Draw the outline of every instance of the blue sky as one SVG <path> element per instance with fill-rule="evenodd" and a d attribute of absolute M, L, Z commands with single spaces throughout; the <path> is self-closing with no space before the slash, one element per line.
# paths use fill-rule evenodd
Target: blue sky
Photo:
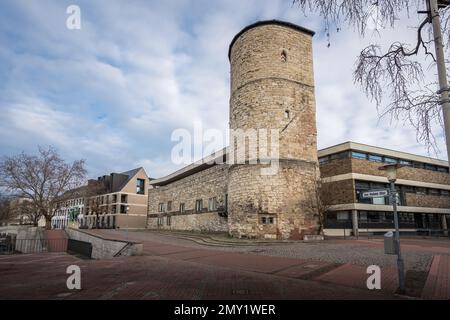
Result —
<path fill-rule="evenodd" d="M 313 15 L 305 16 L 287 0 L 205 1 L 201 0 L 135 1 L 91 0 L 87 1 L 1 0 L 0 6 L 0 155 L 12 155 L 22 151 L 35 153 L 38 145 L 53 145 L 67 160 L 86 159 L 90 177 L 144 166 L 151 177 L 161 177 L 178 168 L 170 159 L 172 146 L 171 133 L 178 128 L 192 129 L 195 122 L 201 122 L 204 129 L 215 128 L 225 132 L 228 125 L 229 77 L 228 46 L 234 35 L 247 25 L 258 20 L 277 19 L 289 21 L 316 31 L 314 48 L 319 144 L 320 148 L 350 140 L 424 155 L 428 155 L 425 147 L 416 142 L 414 131 L 402 123 L 379 122 L 375 107 L 353 83 L 352 74 L 357 54 L 370 40 L 385 45 L 394 40 L 413 43 L 416 32 L 409 27 L 417 25 L 417 17 L 401 20 L 395 32 L 387 30 L 381 35 L 363 39 L 350 29 L 332 35 L 332 46 L 328 48 L 321 20 Z M 72 4 L 80 5 L 82 17 L 82 29 L 70 31 L 66 27 L 66 8 Z M 439 136 L 440 158 L 446 159 L 443 138 Z"/>

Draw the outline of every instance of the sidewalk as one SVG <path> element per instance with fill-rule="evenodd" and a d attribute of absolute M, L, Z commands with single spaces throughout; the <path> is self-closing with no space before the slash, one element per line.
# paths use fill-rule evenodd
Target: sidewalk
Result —
<path fill-rule="evenodd" d="M 434 257 L 422 295 L 422 298 L 427 299 L 450 300 L 450 256 L 443 256 L 439 255 Z"/>
<path fill-rule="evenodd" d="M 135 233 L 130 233 L 126 236 L 136 241 L 139 236 L 139 241 L 144 244 L 144 254 L 154 256 L 164 257 L 169 259 L 193 262 L 199 264 L 210 266 L 215 268 L 222 267 L 232 270 L 237 270 L 261 273 L 282 277 L 312 281 L 316 283 L 335 285 L 350 288 L 360 289 L 365 292 L 370 293 L 367 287 L 366 281 L 369 276 L 367 273 L 367 266 L 359 266 L 351 264 L 340 264 L 329 262 L 308 260 L 291 258 L 239 253 L 222 251 L 217 250 L 213 247 L 206 249 L 191 248 L 178 245 L 168 244 L 152 241 L 146 241 L 141 237 Z M 398 287 L 397 269 L 386 267 L 382 268 L 381 277 L 382 290 L 377 292 L 393 296 Z M 91 232 L 123 240 L 124 234 L 113 231 L 103 230 L 95 230 Z"/>

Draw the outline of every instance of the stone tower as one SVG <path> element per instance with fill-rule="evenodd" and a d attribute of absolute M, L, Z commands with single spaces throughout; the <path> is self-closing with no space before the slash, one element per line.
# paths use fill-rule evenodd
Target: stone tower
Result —
<path fill-rule="evenodd" d="M 229 54 L 231 65 L 230 138 L 230 158 L 228 197 L 229 227 L 231 235 L 238 237 L 276 239 L 303 239 L 304 234 L 318 234 L 317 196 L 319 173 L 317 155 L 317 139 L 313 68 L 312 42 L 313 32 L 291 23 L 273 20 L 259 22 L 247 27 L 237 34 L 230 45 Z M 270 131 L 275 130 L 279 135 L 278 155 L 271 154 L 266 157 L 258 152 L 255 160 L 254 153 L 249 152 L 250 138 L 246 139 L 245 162 L 237 163 L 235 155 L 243 152 L 238 140 L 232 136 L 240 130 L 244 132 L 259 131 L 258 150 L 261 146 L 263 133 L 267 131 L 267 141 L 271 141 Z M 274 174 L 264 174 L 261 169 L 269 167 L 260 160 L 275 160 L 279 160 L 279 167 Z M 268 144 L 269 149 L 275 144 Z"/>

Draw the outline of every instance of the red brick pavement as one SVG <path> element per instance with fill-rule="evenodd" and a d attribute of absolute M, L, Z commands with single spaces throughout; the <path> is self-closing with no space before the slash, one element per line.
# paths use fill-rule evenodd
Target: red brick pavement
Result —
<path fill-rule="evenodd" d="M 366 282 L 369 276 L 366 272 L 367 271 L 367 267 L 349 264 L 345 264 L 327 273 L 315 278 L 315 280 L 347 286 L 355 288 L 367 289 Z M 396 268 L 383 268 L 381 274 L 381 290 L 386 292 L 393 293 L 397 290 L 398 286 L 398 274 Z"/>
<path fill-rule="evenodd" d="M 401 238 L 401 245 L 402 251 L 418 251 L 433 252 L 431 253 L 450 255 L 450 241 L 446 240 L 420 239 L 415 239 Z M 372 247 L 382 248 L 384 245 L 383 239 L 361 239 L 357 240 L 333 240 L 334 244 L 335 243 L 357 244 Z"/>
<path fill-rule="evenodd" d="M 51 252 L 65 252 L 67 251 L 68 239 L 66 233 L 62 230 L 45 230 L 45 234 L 46 238 L 48 241 L 48 251 Z"/>
<path fill-rule="evenodd" d="M 299 265 L 293 266 L 275 273 L 276 275 L 288 277 L 292 278 L 307 279 L 311 279 L 316 278 L 318 274 L 323 273 L 335 268 L 335 266 L 327 262 L 317 261 L 302 261 Z"/>
<path fill-rule="evenodd" d="M 397 286 L 397 274 L 394 268 L 383 268 L 382 273 L 382 290 L 377 292 L 369 291 L 366 287 L 367 276 L 365 267 L 348 264 L 340 266 L 324 262 L 238 253 L 209 249 L 204 249 L 167 244 L 155 241 L 147 241 L 138 234 L 128 234 L 101 230 L 94 233 L 110 238 L 140 241 L 144 244 L 144 257 L 123 257 L 110 260 L 83 260 L 64 254 L 0 256 L 0 299 L 18 298 L 45 299 L 369 299 L 394 298 L 393 292 Z M 427 297 L 431 298 L 448 297 L 448 287 L 449 262 L 448 257 L 435 259 L 427 284 Z M 67 277 L 65 270 L 69 264 L 80 265 L 82 272 L 82 291 L 68 291 L 65 285 Z M 413 250 L 421 249 L 446 252 L 449 248 L 448 242 L 435 242 L 425 243 L 412 240 L 403 242 L 402 248 Z M 382 246 L 382 239 L 373 239 L 354 242 L 367 246 Z"/>
<path fill-rule="evenodd" d="M 422 297 L 426 299 L 431 299 L 450 300 L 450 256 L 438 256 L 440 255 L 434 257 L 428 276 L 425 286 L 422 293 Z"/>
<path fill-rule="evenodd" d="M 52 254 L 0 257 L 0 299 L 212 299 L 234 299 L 238 300 L 259 299 L 267 300 L 290 299 L 375 299 L 393 298 L 393 295 L 383 295 L 365 290 L 301 280 L 263 273 L 237 270 L 219 266 L 213 266 L 160 256 L 123 257 L 110 260 L 82 260 L 66 254 Z M 66 267 L 72 264 L 80 266 L 82 273 L 81 281 L 82 291 L 69 291 L 66 287 Z"/>

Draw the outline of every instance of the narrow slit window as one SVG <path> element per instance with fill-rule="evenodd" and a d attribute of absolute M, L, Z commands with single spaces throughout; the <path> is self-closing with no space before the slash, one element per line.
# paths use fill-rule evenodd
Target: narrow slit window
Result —
<path fill-rule="evenodd" d="M 281 61 L 285 63 L 286 61 L 287 63 L 288 55 L 286 49 L 285 51 L 284 49 L 281 53 Z"/>
<path fill-rule="evenodd" d="M 290 114 L 289 110 L 285 110 L 285 111 L 284 115 L 285 119 L 290 119 Z"/>

